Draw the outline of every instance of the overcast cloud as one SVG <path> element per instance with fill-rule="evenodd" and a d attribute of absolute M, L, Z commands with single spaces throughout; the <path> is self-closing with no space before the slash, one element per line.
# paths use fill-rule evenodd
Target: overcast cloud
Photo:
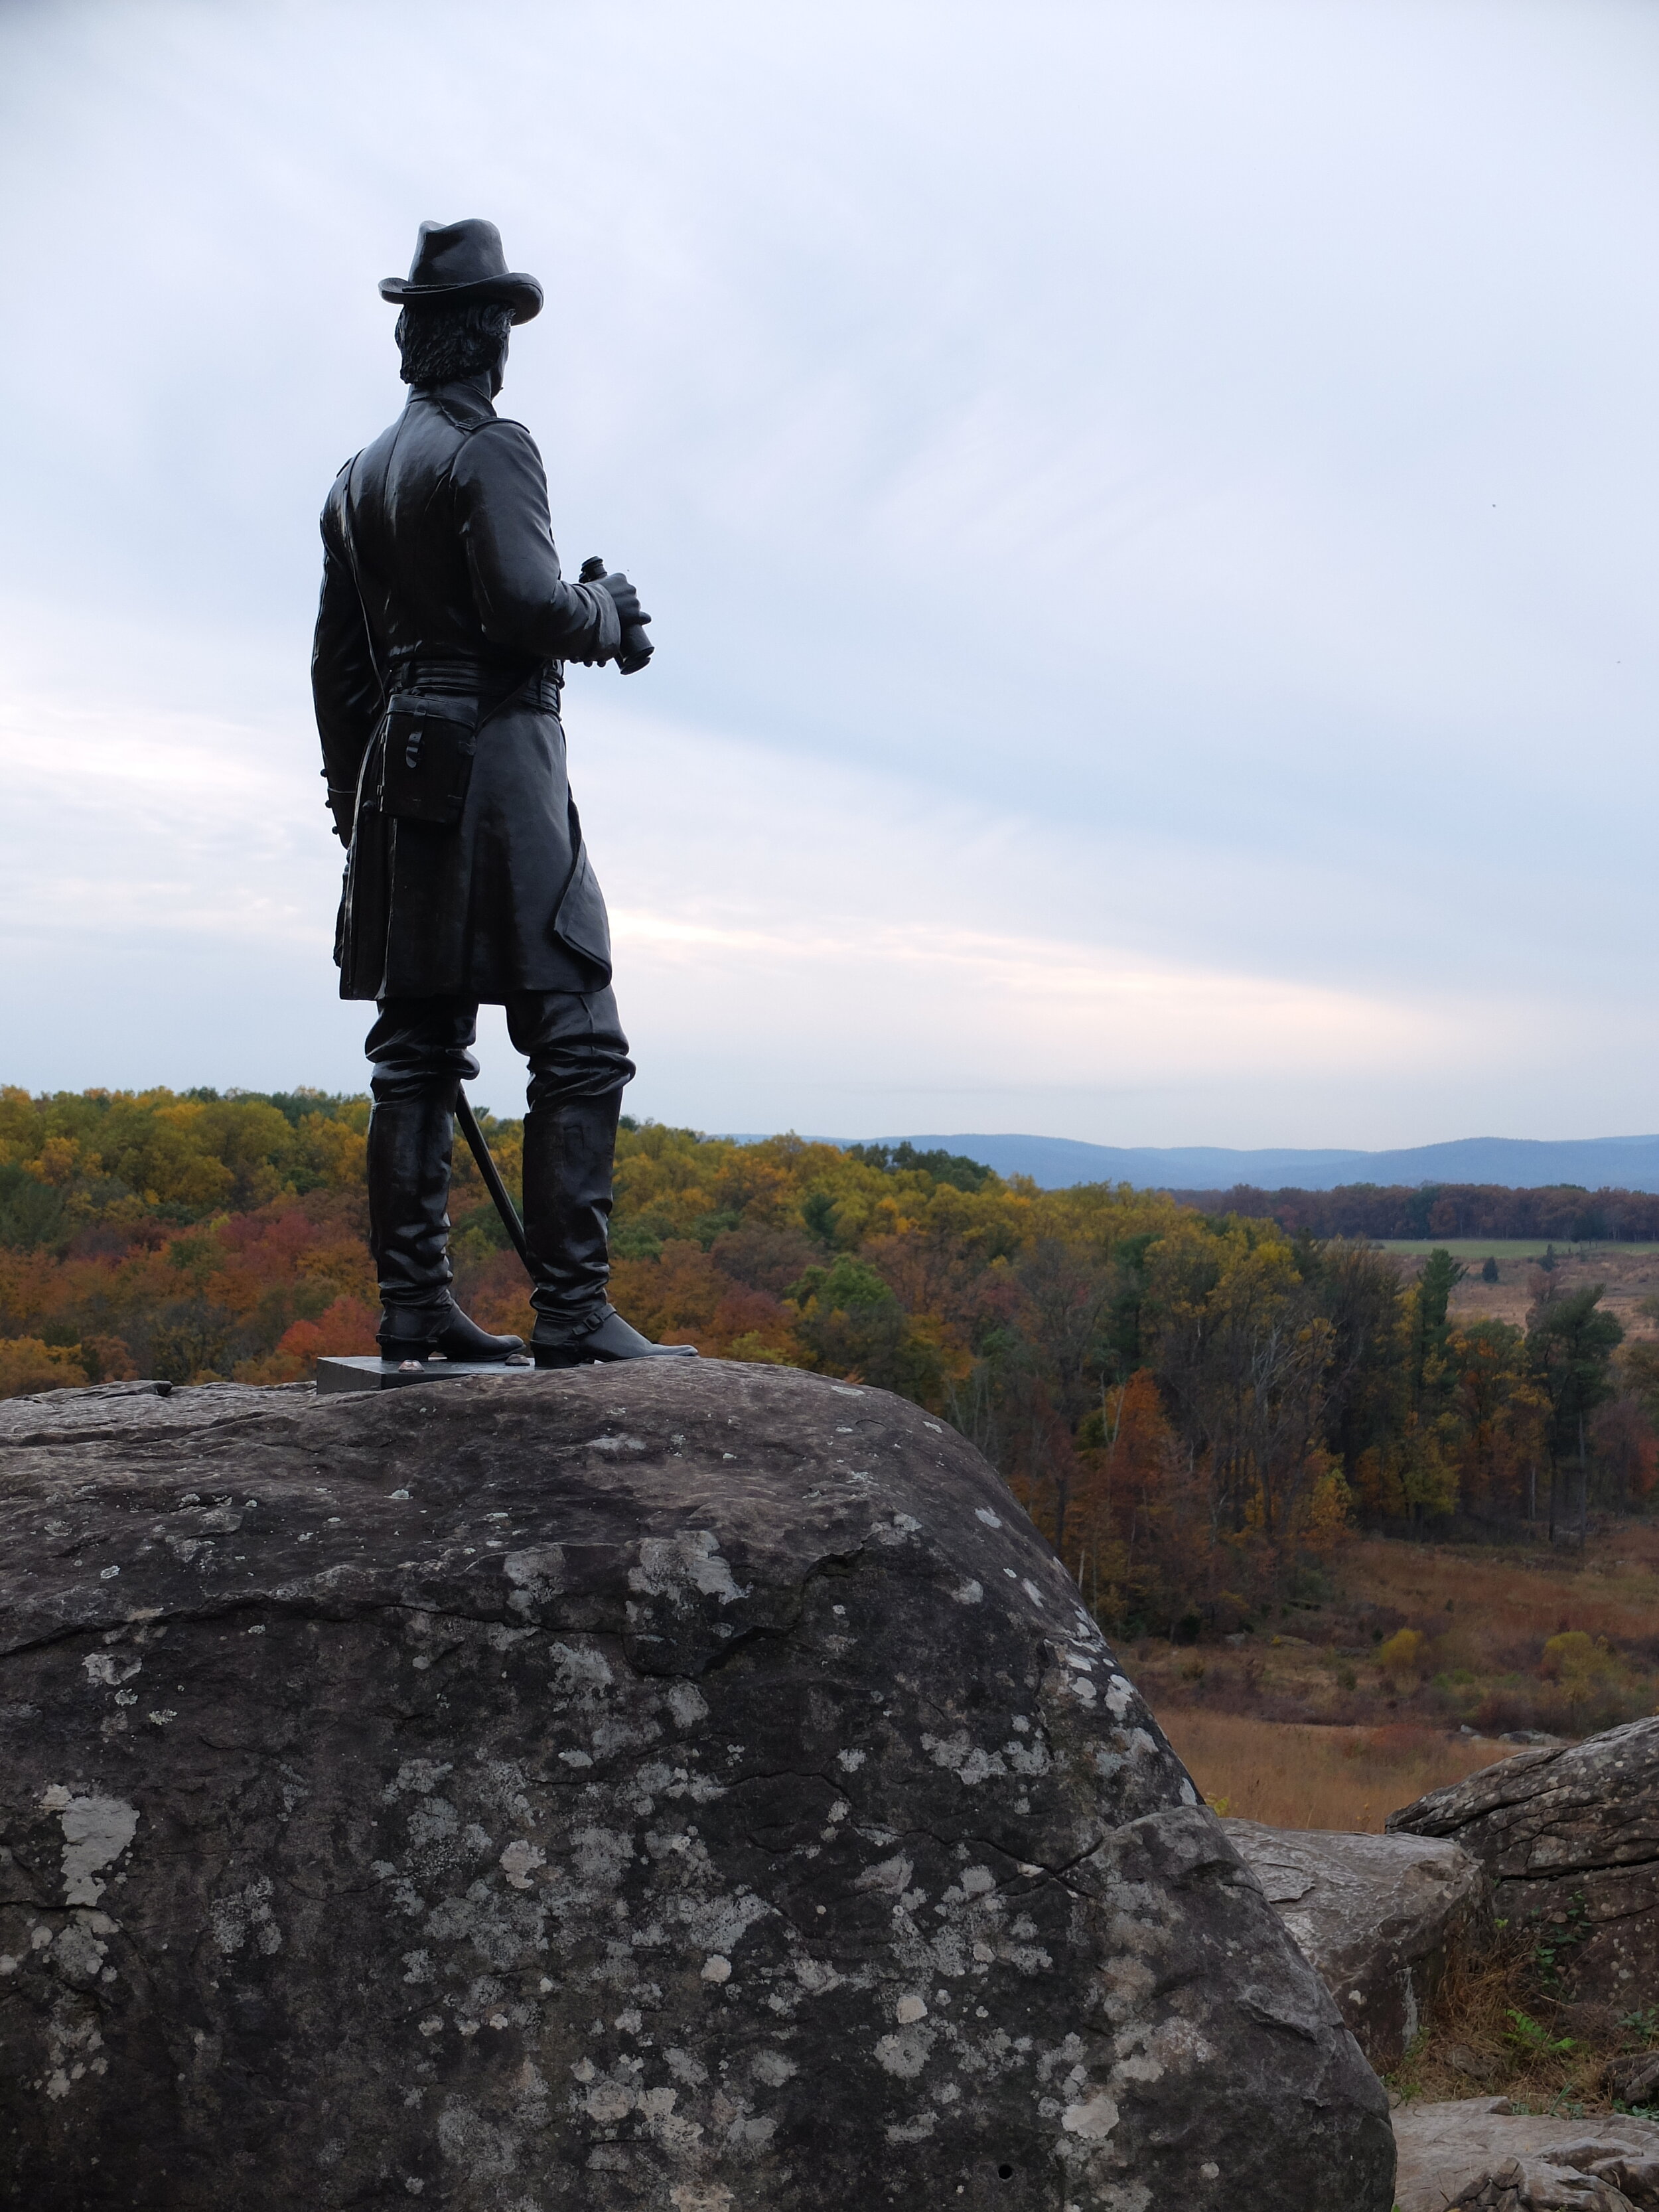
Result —
<path fill-rule="evenodd" d="M 515 340 L 503 402 L 540 440 L 566 561 L 597 550 L 640 578 L 660 647 L 647 675 L 576 671 L 567 702 L 574 781 L 617 928 L 619 997 L 641 1067 L 632 1109 L 712 1128 L 1032 1130 L 1120 1144 L 1403 1145 L 1477 1133 L 1571 1137 L 1659 1127 L 1653 992 L 1659 479 L 1659 16 L 1647 0 L 1091 0 L 1089 5 L 676 6 L 7 4 L 0 9 L 0 155 L 9 314 L 0 389 L 11 432 L 0 494 L 0 742 L 5 763 L 0 1078 L 32 1085 L 362 1085 L 366 1008 L 339 1005 L 329 953 L 340 859 L 321 806 L 306 674 L 322 497 L 333 472 L 402 403 L 380 277 L 406 267 L 420 218 L 488 215 L 550 301 Z M 508 1111 L 517 1075 L 495 1018 L 479 1095 Z"/>

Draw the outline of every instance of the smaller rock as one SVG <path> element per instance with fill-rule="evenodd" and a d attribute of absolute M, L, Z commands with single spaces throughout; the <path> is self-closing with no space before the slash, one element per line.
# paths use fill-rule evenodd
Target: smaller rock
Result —
<path fill-rule="evenodd" d="M 1659 2052 L 1650 2051 L 1614 2058 L 1604 2068 L 1601 2084 L 1611 2098 L 1630 2106 L 1647 2106 L 1659 2101 Z"/>
<path fill-rule="evenodd" d="M 1570 2176 L 1583 2175 L 1608 2191 L 1615 2206 L 1628 2202 L 1646 2212 L 1646 2208 L 1659 2206 L 1659 2144 L 1628 2144 L 1598 2130 L 1593 2135 L 1551 2145 L 1547 2155 L 1553 2166 Z M 1571 2203 L 1580 2201 L 1567 2196 L 1563 2202 Z M 1615 2119 L 1612 2124 L 1615 2130 L 1622 2124 Z"/>
<path fill-rule="evenodd" d="M 1523 2201 L 1522 2194 L 1526 2173 L 1518 2160 L 1508 2160 L 1502 2169 L 1480 2183 L 1473 2183 L 1457 2198 L 1451 2212 L 1522 2212 Z"/>
<path fill-rule="evenodd" d="M 1512 2112 L 1507 2100 L 1497 2097 L 1406 2106 L 1393 2115 L 1398 2154 L 1396 2200 L 1401 2212 L 1659 2212 L 1659 2125 L 1620 2114 L 1593 2121 Z"/>
<path fill-rule="evenodd" d="M 1498 1740 L 1502 1741 L 1530 1747 L 1562 1747 L 1568 1740 L 1539 1730 L 1524 1729 L 1502 1732 Z"/>
<path fill-rule="evenodd" d="M 1442 2054 L 1443 2063 L 1455 2071 L 1474 2081 L 1483 2081 L 1487 2079 L 1492 2069 L 1490 2062 L 1465 2042 L 1449 2045 Z"/>
<path fill-rule="evenodd" d="M 1402 2058 L 1454 1955 L 1483 1948 L 1492 1932 L 1488 1892 L 1481 1869 L 1462 1849 L 1412 1838 L 1319 1831 L 1284 1831 L 1240 1820 L 1228 1820 L 1225 1830 L 1305 1956 L 1319 1973 L 1374 2069 L 1385 2073 Z"/>
<path fill-rule="evenodd" d="M 1495 1910 L 1513 1925 L 1547 1932 L 1559 1987 L 1568 1999 L 1599 1999 L 1613 1990 L 1644 1991 L 1659 1984 L 1659 1717 L 1649 1717 L 1563 1747 L 1547 1743 L 1515 1754 L 1389 1815 L 1388 1832 L 1444 1838 L 1460 1843 L 1482 1863 L 1492 1882 Z"/>
<path fill-rule="evenodd" d="M 1606 2184 L 1616 2185 L 1625 2197 L 1639 2209 L 1659 2206 L 1659 2160 L 1650 2154 L 1616 2153 L 1613 2157 L 1600 2161 L 1595 2167 L 1595 2175 Z"/>

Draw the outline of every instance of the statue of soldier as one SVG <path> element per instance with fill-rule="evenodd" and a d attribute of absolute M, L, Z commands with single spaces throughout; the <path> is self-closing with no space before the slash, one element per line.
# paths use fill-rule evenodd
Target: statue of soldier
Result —
<path fill-rule="evenodd" d="M 535 1279 L 532 1349 L 538 1367 L 696 1353 L 647 1342 L 609 1305 L 607 1229 L 621 1091 L 635 1073 L 613 999 L 608 920 L 568 788 L 560 701 L 566 661 L 606 662 L 647 617 L 624 574 L 565 580 L 551 534 L 544 466 L 529 432 L 495 414 L 512 328 L 540 311 L 540 284 L 508 269 L 495 226 L 473 220 L 422 226 L 410 276 L 379 286 L 401 310 L 395 331 L 410 398 L 398 421 L 338 472 L 321 517 L 325 560 L 312 669 L 329 805 L 349 856 L 335 943 L 343 998 L 378 1002 L 365 1050 L 374 1068 L 368 1155 L 371 1241 L 383 1305 L 379 1336 L 383 1358 L 501 1360 L 523 1349 L 520 1338 L 483 1332 L 451 1297 L 447 1206 L 457 1089 L 479 1072 L 471 1051 L 480 1002 L 503 1005 L 513 1043 L 529 1062 L 522 1208 Z"/>

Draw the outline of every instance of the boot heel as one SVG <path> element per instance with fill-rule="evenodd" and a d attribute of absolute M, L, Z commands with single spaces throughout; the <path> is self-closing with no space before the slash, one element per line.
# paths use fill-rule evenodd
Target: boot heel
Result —
<path fill-rule="evenodd" d="M 591 1355 L 584 1355 L 578 1346 L 537 1346 L 532 1340 L 535 1367 L 539 1370 L 568 1370 L 595 1363 Z"/>

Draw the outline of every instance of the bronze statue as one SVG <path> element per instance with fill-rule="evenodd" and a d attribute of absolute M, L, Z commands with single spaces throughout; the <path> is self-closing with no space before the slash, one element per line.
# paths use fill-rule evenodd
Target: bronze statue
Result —
<path fill-rule="evenodd" d="M 401 308 L 395 331 L 410 397 L 399 420 L 338 472 L 321 516 L 325 561 L 312 670 L 330 808 L 349 855 L 335 942 L 343 998 L 378 1002 L 366 1049 L 374 1068 L 368 1156 L 371 1237 L 383 1305 L 379 1339 L 385 1358 L 505 1359 L 523 1348 L 519 1337 L 487 1335 L 452 1300 L 447 1208 L 458 1086 L 478 1072 L 471 1051 L 480 1002 L 504 1005 L 512 1042 L 530 1062 L 522 1211 L 534 1278 L 535 1364 L 550 1368 L 644 1357 L 695 1356 L 694 1347 L 653 1346 L 609 1305 L 607 1231 L 621 1091 L 635 1073 L 614 1004 L 607 915 L 568 787 L 559 702 L 567 660 L 639 666 L 650 650 L 635 588 L 621 572 L 565 580 L 552 538 L 542 460 L 528 431 L 495 413 L 513 327 L 538 313 L 544 295 L 534 278 L 508 270 L 496 228 L 471 220 L 422 226 L 409 278 L 384 280 L 380 295 Z"/>

